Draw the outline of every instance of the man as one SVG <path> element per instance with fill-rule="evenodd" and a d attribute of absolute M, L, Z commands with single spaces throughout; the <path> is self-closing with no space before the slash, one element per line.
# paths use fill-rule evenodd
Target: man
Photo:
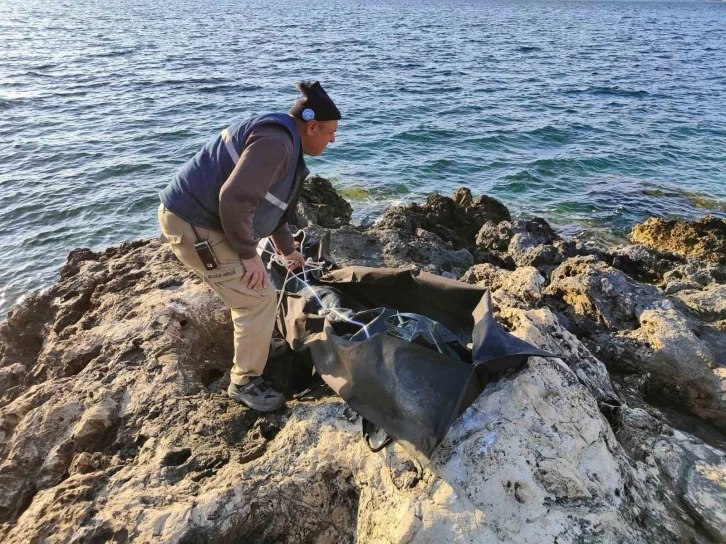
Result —
<path fill-rule="evenodd" d="M 318 82 L 304 82 L 296 85 L 301 96 L 287 113 L 264 114 L 233 124 L 207 143 L 197 155 L 183 166 L 170 183 L 160 194 L 159 220 L 162 232 L 178 258 L 201 277 L 220 297 L 230 309 L 234 326 L 234 360 L 228 392 L 230 397 L 258 411 L 273 411 L 285 405 L 285 398 L 262 379 L 276 317 L 276 292 L 269 283 L 262 261 L 256 250 L 258 239 L 269 236 L 292 270 L 304 264 L 303 256 L 296 250 L 287 222 L 289 214 L 294 211 L 302 183 L 308 172 L 302 154 L 318 156 L 335 138 L 340 112 Z"/>

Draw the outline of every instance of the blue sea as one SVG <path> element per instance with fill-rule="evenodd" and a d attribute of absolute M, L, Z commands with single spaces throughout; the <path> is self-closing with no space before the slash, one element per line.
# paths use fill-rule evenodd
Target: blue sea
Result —
<path fill-rule="evenodd" d="M 516 215 L 545 217 L 565 234 L 619 241 L 633 224 L 652 216 L 694 218 L 708 213 L 726 216 L 726 2 L 661 2 L 526 0 L 341 0 L 328 2 L 260 0 L 126 0 L 0 0 L 0 320 L 17 297 L 53 284 L 69 250 L 84 246 L 97 250 L 123 241 L 156 235 L 157 193 L 208 138 L 235 120 L 263 111 L 286 111 L 296 98 L 295 81 L 319 78 L 343 113 L 336 141 L 322 157 L 308 161 L 311 171 L 329 178 L 353 203 L 356 221 L 372 221 L 386 205 L 421 199 L 430 192 L 449 193 L 461 185 L 500 198 Z"/>

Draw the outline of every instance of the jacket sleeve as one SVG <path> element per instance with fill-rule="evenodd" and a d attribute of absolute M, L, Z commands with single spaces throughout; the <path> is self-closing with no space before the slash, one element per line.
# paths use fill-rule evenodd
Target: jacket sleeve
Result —
<path fill-rule="evenodd" d="M 273 183 L 282 177 L 290 166 L 292 158 L 292 138 L 283 127 L 258 127 L 249 136 L 244 150 L 233 172 L 221 188 L 219 198 L 222 227 L 229 243 L 242 259 L 250 259 L 256 256 L 256 244 L 253 234 L 253 224 L 254 214 L 259 202 L 266 195 Z"/>

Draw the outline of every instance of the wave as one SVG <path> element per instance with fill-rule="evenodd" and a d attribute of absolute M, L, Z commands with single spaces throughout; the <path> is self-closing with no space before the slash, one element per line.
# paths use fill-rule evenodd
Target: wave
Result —
<path fill-rule="evenodd" d="M 169 78 L 148 82 L 149 86 L 160 88 L 171 87 L 185 87 L 200 86 L 199 88 L 205 90 L 201 92 L 215 92 L 218 90 L 233 89 L 239 92 L 253 92 L 263 89 L 258 85 L 241 84 L 232 80 L 227 78 L 213 77 L 207 78 L 201 77 L 181 77 L 179 78 Z"/>
<path fill-rule="evenodd" d="M 214 94 L 219 92 L 232 91 L 236 91 L 245 90 L 240 88 L 237 84 L 231 83 L 200 87 L 196 89 L 197 92 L 205 94 Z"/>
<path fill-rule="evenodd" d="M 515 148 L 522 147 L 535 150 L 556 146 L 561 146 L 582 140 L 585 135 L 602 134 L 604 131 L 591 125 L 582 123 L 573 123 L 573 124 L 558 126 L 549 124 L 544 126 L 526 130 L 512 130 L 466 139 L 463 143 L 470 144 L 488 144 L 493 143 Z"/>
<path fill-rule="evenodd" d="M 570 89 L 562 91 L 565 94 L 587 94 L 609 96 L 630 97 L 639 98 L 649 96 L 650 93 L 644 90 L 632 90 L 624 89 L 618 86 L 595 86 L 582 89 Z"/>
<path fill-rule="evenodd" d="M 19 101 L 20 100 L 6 99 L 0 98 L 0 111 L 8 110 L 15 106 L 16 106 Z"/>
<path fill-rule="evenodd" d="M 529 53 L 543 51 L 543 49 L 539 47 L 535 46 L 520 46 L 516 48 L 515 49 L 516 52 L 525 53 Z"/>
<path fill-rule="evenodd" d="M 393 141 L 399 141 L 417 143 L 435 143 L 458 136 L 458 132 L 451 130 L 432 129 L 422 128 L 417 128 L 400 132 L 392 136 Z"/>
<path fill-rule="evenodd" d="M 104 52 L 92 53 L 85 55 L 85 58 L 110 58 L 121 57 L 131 55 L 138 51 L 134 49 L 125 49 L 123 50 L 113 50 Z"/>

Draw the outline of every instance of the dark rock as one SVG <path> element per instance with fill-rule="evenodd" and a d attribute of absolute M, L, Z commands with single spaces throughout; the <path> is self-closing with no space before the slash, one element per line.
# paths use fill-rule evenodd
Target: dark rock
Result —
<path fill-rule="evenodd" d="M 71 278 L 79 272 L 80 266 L 81 263 L 87 261 L 98 261 L 100 255 L 91 251 L 89 248 L 79 248 L 77 249 L 73 249 L 69 254 L 66 263 L 61 270 L 60 275 L 60 280 L 65 280 Z"/>
<path fill-rule="evenodd" d="M 503 268 L 511 270 L 515 269 L 516 265 L 512 257 L 507 254 L 502 252 L 483 250 L 476 250 L 473 252 L 474 262 L 478 264 L 483 264 L 488 263 Z"/>
<path fill-rule="evenodd" d="M 165 453 L 161 461 L 161 466 L 178 466 L 183 464 L 192 454 L 192 451 L 189 447 L 177 450 L 171 450 Z"/>
<path fill-rule="evenodd" d="M 303 227 L 310 223 L 316 224 L 328 228 L 337 228 L 349 224 L 352 216 L 352 206 L 336 192 L 331 183 L 326 179 L 315 175 L 306 179 L 302 188 L 301 197 L 298 207 L 298 215 L 305 218 L 304 224 L 298 226 Z"/>
<path fill-rule="evenodd" d="M 413 235 L 417 229 L 433 232 L 445 241 L 451 243 L 456 248 L 474 249 L 476 235 L 486 221 L 498 222 L 503 218 L 509 218 L 509 212 L 504 205 L 495 199 L 483 196 L 474 201 L 469 190 L 464 187 L 455 192 L 452 198 L 436 194 L 430 195 L 424 205 L 395 206 L 388 209 L 373 228 L 380 230 L 396 230 Z"/>
<path fill-rule="evenodd" d="M 498 200 L 487 195 L 480 195 L 471 205 L 466 208 L 466 212 L 471 221 L 475 224 L 481 225 L 486 222 L 491 222 L 498 223 L 502 221 L 511 221 L 511 215 L 507 207 Z"/>
<path fill-rule="evenodd" d="M 685 261 L 683 257 L 670 253 L 663 253 L 641 244 L 618 246 L 602 254 L 602 259 L 612 266 L 641 281 L 652 282 L 657 282 L 661 280 L 664 274 Z"/>
<path fill-rule="evenodd" d="M 514 234 L 508 221 L 504 221 L 499 223 L 487 222 L 482 226 L 477 235 L 475 241 L 478 248 L 486 250 L 506 251 L 513 235 Z"/>
<path fill-rule="evenodd" d="M 560 263 L 568 256 L 575 252 L 573 243 L 566 244 L 554 230 L 543 218 L 536 217 L 530 220 L 503 221 L 499 223 L 489 222 L 485 223 L 478 232 L 475 241 L 480 254 L 475 253 L 475 262 L 497 262 L 491 257 L 491 252 L 507 252 L 509 257 L 515 266 L 551 266 Z M 505 257 L 500 258 L 506 261 Z"/>

